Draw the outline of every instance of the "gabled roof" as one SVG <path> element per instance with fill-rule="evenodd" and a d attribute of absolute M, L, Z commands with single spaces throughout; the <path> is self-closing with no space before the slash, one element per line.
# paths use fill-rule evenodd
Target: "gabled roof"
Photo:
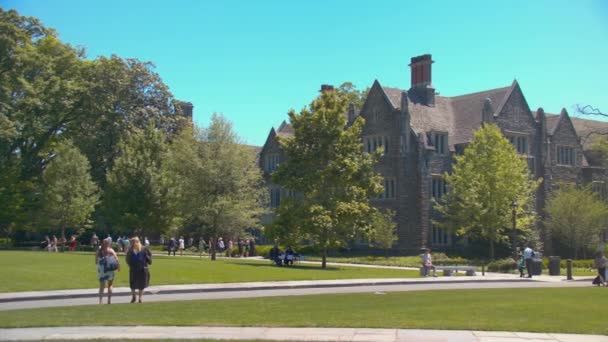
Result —
<path fill-rule="evenodd" d="M 448 132 L 450 145 L 465 143 L 471 140 L 474 131 L 480 127 L 482 122 L 482 111 L 485 99 L 490 99 L 494 108 L 502 108 L 503 102 L 507 100 L 517 83 L 515 81 L 511 86 L 493 89 L 485 91 L 452 97 L 435 96 L 435 106 L 429 106 L 417 103 L 408 93 L 408 110 L 410 114 L 410 123 L 413 130 L 417 133 L 432 131 L 439 131 Z M 404 90 L 396 88 L 380 86 L 394 109 L 401 109 L 401 95 Z"/>

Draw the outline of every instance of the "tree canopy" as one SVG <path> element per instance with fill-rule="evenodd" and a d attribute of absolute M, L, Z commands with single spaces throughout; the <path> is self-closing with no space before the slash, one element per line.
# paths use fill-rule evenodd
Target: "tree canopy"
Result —
<path fill-rule="evenodd" d="M 494 244 L 507 241 L 508 235 L 512 228 L 512 202 L 517 201 L 516 213 L 517 227 L 519 234 L 531 229 L 535 220 L 533 195 L 540 181 L 534 181 L 528 169 L 526 159 L 518 154 L 496 125 L 485 125 L 476 132 L 472 140 L 462 155 L 456 156 L 452 174 L 443 175 L 449 191 L 435 207 L 443 217 L 437 224 L 473 239 L 481 239 L 489 242 L 489 256 L 494 258 Z"/>
<path fill-rule="evenodd" d="M 293 110 L 289 112 L 290 122 L 294 130 L 294 137 L 279 140 L 287 156 L 287 161 L 279 165 L 278 169 L 272 176 L 273 182 L 298 195 L 282 203 L 277 211 L 277 219 L 269 229 L 270 236 L 290 234 L 291 239 L 305 239 L 311 241 L 322 250 L 322 267 L 325 268 L 327 252 L 331 248 L 342 246 L 359 235 L 368 235 L 372 229 L 368 219 L 376 210 L 369 204 L 369 197 L 378 194 L 382 189 L 380 176 L 373 171 L 376 156 L 363 152 L 360 136 L 364 122 L 364 118 L 358 117 L 352 125 L 348 128 L 345 116 L 349 99 L 337 90 L 325 91 L 306 108 L 297 113 Z"/>
<path fill-rule="evenodd" d="M 576 259 L 580 251 L 587 249 L 595 243 L 599 242 L 601 232 L 607 228 L 608 208 L 604 202 L 597 198 L 597 194 L 592 191 L 590 187 L 580 188 L 573 185 L 564 184 L 560 184 L 558 189 L 553 192 L 547 203 L 546 211 L 548 215 L 547 225 L 552 235 L 556 239 L 568 248 L 569 256 Z"/>

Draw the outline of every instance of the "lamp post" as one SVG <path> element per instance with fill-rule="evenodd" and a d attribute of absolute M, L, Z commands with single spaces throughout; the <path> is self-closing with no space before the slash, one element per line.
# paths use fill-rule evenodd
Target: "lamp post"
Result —
<path fill-rule="evenodd" d="M 518 204 L 515 199 L 513 199 L 511 204 L 512 210 L 512 221 L 513 225 L 512 226 L 511 239 L 513 258 L 515 260 L 517 260 L 516 241 L 516 213 L 518 205 Z"/>

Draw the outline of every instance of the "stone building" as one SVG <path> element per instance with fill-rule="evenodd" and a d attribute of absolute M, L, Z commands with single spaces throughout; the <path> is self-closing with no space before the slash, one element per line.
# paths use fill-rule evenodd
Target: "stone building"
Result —
<path fill-rule="evenodd" d="M 559 183 L 592 184 L 598 189 L 605 189 L 604 183 L 608 178 L 608 172 L 586 152 L 584 140 L 592 130 L 608 130 L 608 123 L 604 122 L 570 117 L 564 108 L 560 114 L 546 114 L 542 108 L 530 109 L 518 82 L 514 81 L 508 86 L 454 97 L 439 96 L 432 83 L 432 60 L 429 54 L 411 58 L 411 82 L 408 90 L 383 86 L 378 80 L 374 82 L 362 107 L 358 112 L 351 107 L 348 114 L 349 122 L 358 114 L 367 120 L 362 133 L 363 150 L 370 152 L 384 146 L 385 153 L 377 163 L 377 170 L 384 178 L 385 193 L 371 201 L 376 207 L 395 210 L 399 239 L 397 248 L 407 251 L 417 250 L 422 246 L 432 246 L 439 249 L 451 246 L 454 240 L 449 233 L 433 225 L 432 198 L 440 199 L 447 190 L 441 175 L 451 170 L 453 154 L 462 152 L 482 123 L 496 123 L 518 152 L 527 158 L 530 170 L 534 177 L 544 179 L 536 195 L 536 208 L 544 208 L 548 193 Z M 284 121 L 277 130 L 272 129 L 262 149 L 259 162 L 268 183 L 271 207 L 278 207 L 282 197 L 288 195 L 279 186 L 271 183 L 269 175 L 285 157 L 277 142 L 277 137 L 293 135 L 293 129 Z M 262 222 L 267 225 L 273 218 L 269 214 Z"/>

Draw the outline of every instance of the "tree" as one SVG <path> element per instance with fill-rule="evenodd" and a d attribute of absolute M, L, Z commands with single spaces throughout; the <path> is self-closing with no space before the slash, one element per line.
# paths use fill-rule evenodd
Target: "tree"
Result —
<path fill-rule="evenodd" d="M 30 226 L 41 202 L 39 197 L 42 171 L 54 156 L 44 152 L 64 137 L 74 124 L 86 116 L 86 79 L 83 75 L 83 51 L 62 43 L 57 38 L 55 32 L 44 27 L 37 19 L 20 16 L 15 10 L 5 11 L 0 8 L 0 174 L 9 176 L 0 180 L 5 184 L 0 184 L 0 207 L 11 209 L 0 211 L 0 226 Z M 9 185 L 3 182 L 14 182 Z"/>
<path fill-rule="evenodd" d="M 377 212 L 372 215 L 373 239 L 372 237 L 373 246 L 378 247 L 384 249 L 386 258 L 388 256 L 388 251 L 398 239 L 398 236 L 396 234 L 396 228 L 397 226 L 394 220 L 395 211 L 389 210 L 385 213 Z"/>
<path fill-rule="evenodd" d="M 546 211 L 549 217 L 548 218 L 547 226 L 554 236 L 562 242 L 569 249 L 570 257 L 577 258 L 579 251 L 599 241 L 600 234 L 606 227 L 606 218 L 608 214 L 608 208 L 604 202 L 597 198 L 597 194 L 588 187 L 582 188 L 578 188 L 572 185 L 561 184 L 558 190 L 554 191 L 547 204 Z"/>
<path fill-rule="evenodd" d="M 320 96 L 298 114 L 293 110 L 289 112 L 290 121 L 295 133 L 293 137 L 279 140 L 287 156 L 287 161 L 279 165 L 272 178 L 274 183 L 279 184 L 285 189 L 294 191 L 298 194 L 294 201 L 283 202 L 277 211 L 278 220 L 268 229 L 275 232 L 279 223 L 288 221 L 292 223 L 287 229 L 292 237 L 297 236 L 310 240 L 322 250 L 322 268 L 326 268 L 326 258 L 329 249 L 343 245 L 358 235 L 368 235 L 371 230 L 368 218 L 376 211 L 369 203 L 369 197 L 380 193 L 382 189 L 380 176 L 373 171 L 375 160 L 374 155 L 363 152 L 360 136 L 364 122 L 364 118 L 358 117 L 352 125 L 348 128 L 344 115 L 348 105 L 348 98 L 341 95 L 339 91 L 324 91 Z"/>
<path fill-rule="evenodd" d="M 141 132 L 137 132 L 128 139 L 118 144 L 120 153 L 108 175 L 106 190 L 103 197 L 103 212 L 109 223 L 114 226 L 117 231 L 125 233 L 132 232 L 139 235 L 159 234 L 175 226 L 178 218 L 175 214 L 174 207 L 174 198 L 172 192 L 174 188 L 174 178 L 170 171 L 162 165 L 167 155 L 167 145 L 164 133 L 150 126 Z"/>
<path fill-rule="evenodd" d="M 180 201 L 179 207 L 186 223 L 195 226 L 200 233 L 210 236 L 215 242 L 219 236 L 237 237 L 243 234 L 245 229 L 257 226 L 263 209 L 263 193 L 261 173 L 255 162 L 255 151 L 249 147 L 241 144 L 239 139 L 232 129 L 232 124 L 221 115 L 214 114 L 211 119 L 211 124 L 207 129 L 184 130 L 173 143 L 170 166 L 177 177 Z M 211 259 L 215 260 L 216 254 L 215 243 L 211 243 Z"/>
<path fill-rule="evenodd" d="M 339 86 L 337 90 L 341 96 L 345 96 L 347 99 L 347 104 L 350 105 L 351 103 L 357 108 L 362 108 L 370 88 L 363 90 L 358 90 L 356 86 L 351 82 L 344 82 Z"/>
<path fill-rule="evenodd" d="M 489 257 L 494 259 L 494 244 L 507 240 L 512 226 L 512 201 L 517 200 L 517 229 L 521 232 L 530 229 L 534 222 L 533 207 L 533 194 L 540 181 L 532 180 L 525 158 L 519 156 L 514 148 L 504 136 L 496 125 L 485 125 L 475 133 L 473 139 L 462 155 L 456 156 L 452 174 L 443 175 L 449 191 L 435 207 L 442 216 L 442 220 L 437 222 L 440 226 L 454 230 L 458 234 L 473 238 L 480 238 L 489 242 Z"/>
<path fill-rule="evenodd" d="M 89 161 L 68 140 L 57 145 L 52 154 L 56 155 L 45 170 L 43 176 L 44 181 L 43 206 L 43 220 L 52 227 L 61 230 L 61 237 L 65 236 L 65 228 L 71 228 L 78 231 L 88 227 L 88 220 L 99 198 L 98 188 L 91 178 Z"/>

